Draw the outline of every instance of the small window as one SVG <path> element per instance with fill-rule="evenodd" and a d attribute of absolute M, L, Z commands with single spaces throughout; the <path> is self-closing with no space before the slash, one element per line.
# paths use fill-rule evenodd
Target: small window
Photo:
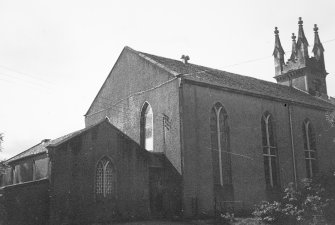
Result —
<path fill-rule="evenodd" d="M 306 119 L 303 124 L 303 129 L 304 149 L 306 167 L 306 170 L 307 178 L 311 178 L 317 173 L 316 146 L 315 137 L 313 129 L 311 123 L 308 119 Z"/>
<path fill-rule="evenodd" d="M 143 147 L 147 150 L 149 151 L 153 151 L 153 112 L 151 107 L 149 103 L 145 102 L 145 103 L 142 108 L 141 115 L 140 133 L 141 145 Z"/>
<path fill-rule="evenodd" d="M 115 190 L 116 186 L 115 181 L 116 181 L 115 170 L 111 160 L 106 157 L 102 158 L 104 159 L 99 160 L 96 167 L 95 186 L 95 192 L 96 196 L 98 199 L 111 197 L 115 195 Z"/>

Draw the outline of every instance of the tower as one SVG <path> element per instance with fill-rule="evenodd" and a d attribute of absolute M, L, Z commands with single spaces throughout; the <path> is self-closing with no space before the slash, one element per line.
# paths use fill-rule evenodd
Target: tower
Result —
<path fill-rule="evenodd" d="M 317 24 L 314 25 L 314 36 L 313 57 L 309 57 L 308 49 L 309 45 L 306 37 L 304 33 L 302 17 L 299 17 L 298 26 L 298 37 L 296 42 L 296 36 L 292 33 L 292 48 L 291 55 L 287 62 L 284 61 L 284 51 L 281 45 L 278 33 L 279 32 L 276 26 L 275 31 L 275 48 L 273 53 L 275 64 L 275 78 L 279 84 L 290 86 L 306 92 L 312 95 L 328 99 L 327 93 L 326 80 L 327 73 L 325 69 L 324 56 L 324 49 L 319 37 Z"/>

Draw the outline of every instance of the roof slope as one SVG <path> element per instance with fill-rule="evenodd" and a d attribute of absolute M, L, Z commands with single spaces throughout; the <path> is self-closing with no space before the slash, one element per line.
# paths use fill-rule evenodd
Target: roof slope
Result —
<path fill-rule="evenodd" d="M 312 106 L 320 107 L 326 109 L 334 109 L 334 105 L 327 101 L 304 92 L 292 87 L 287 86 L 246 76 L 240 75 L 202 66 L 189 63 L 185 64 L 180 61 L 149 54 L 142 52 L 137 53 L 142 54 L 154 61 L 180 74 L 183 79 L 222 87 L 229 89 L 245 92 L 252 94 L 260 95 L 286 101 L 300 103 Z"/>
<path fill-rule="evenodd" d="M 93 125 L 87 127 L 83 129 L 78 130 L 60 137 L 46 142 L 42 142 L 22 152 L 7 160 L 6 159 L 6 164 L 11 163 L 18 160 L 37 155 L 42 153 L 47 152 L 47 147 L 55 147 L 60 145 L 76 137 L 105 122 L 110 125 L 110 126 L 124 137 L 128 139 L 133 141 L 133 140 L 113 125 L 108 118 L 108 116 L 97 123 Z"/>
<path fill-rule="evenodd" d="M 40 154 L 46 152 L 47 152 L 47 146 L 51 145 L 52 144 L 57 144 L 74 136 L 82 132 L 83 129 L 68 134 L 52 140 L 48 141 L 43 141 L 36 145 L 18 154 L 7 160 L 6 159 L 6 163 L 10 163 L 24 158 Z"/>

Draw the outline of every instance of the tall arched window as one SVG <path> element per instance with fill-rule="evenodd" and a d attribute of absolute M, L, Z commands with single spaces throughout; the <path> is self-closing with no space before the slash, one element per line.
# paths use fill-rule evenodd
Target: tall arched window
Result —
<path fill-rule="evenodd" d="M 231 157 L 229 145 L 229 129 L 228 122 L 227 118 L 228 118 L 227 114 L 224 108 L 220 103 L 216 103 L 213 107 L 211 111 L 210 119 L 211 141 L 212 157 L 213 169 L 214 183 L 223 186 L 223 185 L 232 184 L 231 165 Z"/>
<path fill-rule="evenodd" d="M 140 138 L 141 146 L 145 148 L 145 149 L 149 151 L 153 151 L 153 112 L 151 107 L 149 103 L 145 102 L 145 103 L 142 108 L 141 115 L 141 122 L 140 127 L 141 125 Z"/>
<path fill-rule="evenodd" d="M 98 198 L 106 198 L 111 197 L 116 194 L 115 193 L 116 184 L 116 179 L 114 167 L 111 161 L 111 160 L 106 157 L 104 157 L 97 163 L 96 170 L 96 174 L 95 179 L 96 177 L 95 186 L 95 193 Z"/>
<path fill-rule="evenodd" d="M 262 117 L 261 121 L 262 137 L 263 153 L 264 161 L 265 179 L 267 187 L 273 188 L 279 186 L 278 165 L 277 155 L 277 151 L 275 141 L 273 123 L 271 114 L 267 113 L 265 113 Z"/>
<path fill-rule="evenodd" d="M 306 169 L 307 177 L 310 178 L 317 173 L 316 151 L 316 145 L 314 132 L 311 123 L 308 119 L 306 119 L 303 124 L 303 130 L 304 148 L 306 167 Z"/>

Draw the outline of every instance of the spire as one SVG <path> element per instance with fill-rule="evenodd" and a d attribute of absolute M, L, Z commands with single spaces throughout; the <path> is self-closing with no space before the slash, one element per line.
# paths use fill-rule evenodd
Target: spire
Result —
<path fill-rule="evenodd" d="M 314 24 L 314 30 L 313 28 L 315 35 L 314 40 L 313 53 L 316 60 L 319 64 L 320 68 L 323 70 L 325 70 L 324 54 L 323 55 L 324 50 L 323 46 L 320 40 L 318 32 L 318 28 L 316 24 Z"/>
<path fill-rule="evenodd" d="M 291 37 L 292 39 L 292 52 L 290 57 L 290 61 L 294 61 L 293 62 L 296 60 L 297 56 L 297 50 L 296 41 L 296 37 L 294 33 L 293 32 Z"/>
<path fill-rule="evenodd" d="M 273 53 L 273 54 L 275 57 L 278 56 L 278 53 L 283 56 L 285 53 L 281 45 L 281 44 L 279 36 L 279 31 L 277 27 L 275 27 L 275 32 L 274 30 L 275 38 L 275 47 Z"/>
<path fill-rule="evenodd" d="M 299 23 L 298 39 L 297 43 L 298 49 L 302 43 L 303 44 L 307 47 L 309 46 L 308 42 L 305 36 L 303 28 L 303 22 L 301 17 L 299 17 L 298 25 Z"/>
<path fill-rule="evenodd" d="M 280 39 L 279 36 L 279 32 L 277 27 L 275 27 L 275 32 L 274 30 L 275 38 L 275 45 L 273 53 L 275 64 L 275 73 L 276 75 L 280 75 L 282 73 L 284 64 L 284 55 L 285 53 L 281 45 Z"/>
<path fill-rule="evenodd" d="M 315 36 L 314 37 L 314 46 L 312 51 L 313 51 L 315 57 L 317 57 L 318 53 L 319 50 L 321 54 L 322 53 L 324 52 L 324 49 L 319 37 L 318 30 L 317 24 L 314 24 L 314 30 L 313 28 Z"/>
<path fill-rule="evenodd" d="M 304 33 L 303 26 L 303 22 L 301 18 L 300 16 L 298 22 L 299 26 L 297 44 L 297 57 L 301 64 L 305 64 L 309 57 L 308 52 L 308 47 L 309 45 Z"/>

